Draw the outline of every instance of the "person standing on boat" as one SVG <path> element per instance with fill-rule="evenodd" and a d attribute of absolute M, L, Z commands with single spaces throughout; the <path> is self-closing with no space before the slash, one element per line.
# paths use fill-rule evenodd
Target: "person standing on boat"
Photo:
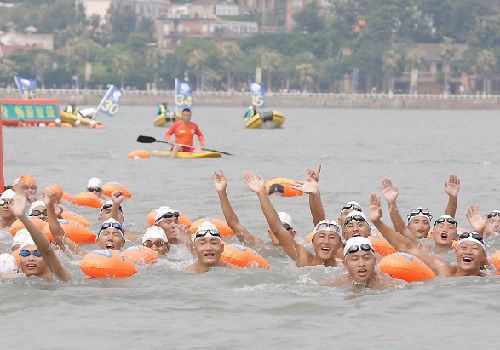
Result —
<path fill-rule="evenodd" d="M 79 114 L 78 113 L 78 109 L 72 101 L 67 107 L 66 106 L 65 112 L 75 115 Z"/>
<path fill-rule="evenodd" d="M 247 111 L 244 117 L 245 121 L 250 119 L 254 117 L 257 113 L 257 107 L 254 103 L 252 106 L 249 106 Z"/>
<path fill-rule="evenodd" d="M 168 109 L 168 104 L 169 103 L 165 102 L 159 105 L 157 115 L 163 114 L 164 118 L 165 117 L 171 112 Z"/>
<path fill-rule="evenodd" d="M 200 152 L 204 150 L 204 137 L 197 124 L 191 122 L 191 110 L 187 108 L 182 111 L 182 119 L 172 125 L 165 135 L 165 138 L 169 144 L 173 146 L 170 155 L 173 159 L 176 157 L 178 152 Z M 196 134 L 200 143 L 200 147 L 198 148 L 193 147 L 193 136 Z M 169 138 L 175 133 L 175 143 Z"/>

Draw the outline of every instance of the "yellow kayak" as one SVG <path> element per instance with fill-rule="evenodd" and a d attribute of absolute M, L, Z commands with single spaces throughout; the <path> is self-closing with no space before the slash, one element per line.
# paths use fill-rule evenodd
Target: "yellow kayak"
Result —
<path fill-rule="evenodd" d="M 177 154 L 177 158 L 187 158 L 191 159 L 198 158 L 221 158 L 221 153 L 219 152 L 178 152 Z M 170 156 L 171 151 L 159 150 L 154 150 L 151 152 L 153 155 L 164 156 Z"/>
<path fill-rule="evenodd" d="M 174 123 L 181 120 L 181 114 L 179 113 L 170 112 L 165 118 L 164 113 L 159 114 L 157 117 L 154 121 L 154 126 L 157 127 L 169 127 Z"/>
<path fill-rule="evenodd" d="M 257 128 L 265 129 L 280 128 L 283 124 L 285 120 L 283 112 L 273 111 L 258 113 L 250 119 L 245 119 L 245 128 L 252 129 L 259 129 Z"/>
<path fill-rule="evenodd" d="M 74 126 L 89 127 L 90 122 L 93 121 L 93 119 L 85 117 L 80 117 L 68 112 L 60 111 L 59 113 L 61 122 L 64 123 L 68 123 Z M 94 120 L 94 121 L 95 123 L 95 128 L 99 129 L 103 128 L 103 127 L 101 123 Z"/>

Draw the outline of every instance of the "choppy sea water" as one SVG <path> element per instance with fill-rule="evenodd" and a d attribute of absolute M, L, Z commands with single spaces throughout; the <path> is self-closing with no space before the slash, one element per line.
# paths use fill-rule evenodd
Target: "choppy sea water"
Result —
<path fill-rule="evenodd" d="M 7 184 L 23 174 L 33 174 L 40 188 L 55 183 L 74 195 L 84 190 L 90 177 L 100 177 L 104 182 L 117 181 L 125 185 L 134 195 L 123 203 L 127 228 L 137 234 L 145 231 L 147 213 L 161 205 L 173 206 L 193 221 L 204 216 L 224 219 L 210 175 L 221 168 L 229 177 L 228 196 L 243 225 L 257 236 L 267 240 L 267 226 L 256 197 L 243 183 L 243 170 L 250 170 L 267 178 L 281 176 L 299 180 L 305 178 L 305 170 L 322 164 L 320 187 L 327 217 L 336 219 L 343 204 L 354 199 L 367 209 L 370 195 L 387 175 L 400 187 L 399 209 L 404 213 L 417 206 L 427 207 L 435 217 L 443 213 L 448 200 L 443 187 L 450 173 L 457 173 L 461 179 L 457 217 L 460 226 L 470 228 L 464 215 L 470 203 L 479 203 L 483 212 L 498 209 L 498 177 L 500 162 L 497 137 L 500 122 L 496 111 L 294 109 L 278 108 L 286 117 L 284 128 L 279 130 L 247 130 L 243 128 L 242 110 L 237 108 L 195 108 L 193 118 L 205 135 L 206 147 L 234 153 L 219 159 L 175 159 L 156 157 L 149 159 L 127 159 L 128 152 L 137 149 L 165 149 L 162 144 L 138 144 L 137 135 L 149 135 L 161 140 L 166 129 L 152 127 L 157 108 L 123 107 L 114 119 L 103 117 L 104 130 L 35 128 L 3 128 L 4 174 Z M 384 291 L 368 291 L 356 295 L 339 289 L 318 286 L 324 280 L 343 273 L 342 268 L 311 267 L 299 269 L 278 249 L 261 250 L 272 269 L 213 270 L 205 274 L 185 274 L 182 270 L 194 260 L 185 250 L 173 248 L 169 256 L 150 266 L 138 266 L 139 273 L 127 279 L 88 280 L 79 269 L 79 260 L 61 257 L 73 274 L 73 283 L 37 280 L 0 280 L 0 345 L 49 349 L 114 348 L 321 348 L 346 347 L 364 349 L 371 346 L 426 348 L 477 345 L 495 346 L 499 339 L 494 329 L 500 313 L 498 299 L 499 277 L 439 279 L 426 283 L 414 283 Z M 303 241 L 313 227 L 306 197 L 272 198 L 275 208 L 292 216 L 299 241 Z M 95 223 L 99 210 L 73 206 L 69 208 Z M 8 252 L 11 242 L 11 234 L 4 230 L 0 234 L 0 251 Z M 500 238 L 487 239 L 489 257 L 500 248 Z"/>

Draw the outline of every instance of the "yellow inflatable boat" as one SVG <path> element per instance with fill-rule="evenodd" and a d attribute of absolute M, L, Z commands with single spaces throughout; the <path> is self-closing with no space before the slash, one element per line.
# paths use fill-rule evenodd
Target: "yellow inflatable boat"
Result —
<path fill-rule="evenodd" d="M 177 158 L 188 158 L 192 159 L 197 158 L 221 158 L 221 153 L 219 152 L 178 152 L 177 154 Z M 171 151 L 161 150 L 154 150 L 151 152 L 153 155 L 162 156 L 170 156 Z"/>
<path fill-rule="evenodd" d="M 177 112 L 169 112 L 165 118 L 164 113 L 161 113 L 154 121 L 154 126 L 157 127 L 169 127 L 174 123 L 181 120 L 181 114 Z"/>
<path fill-rule="evenodd" d="M 98 129 L 102 129 L 103 127 L 101 123 L 90 118 L 85 117 L 81 117 L 67 112 L 61 111 L 59 112 L 61 123 L 68 123 L 74 126 L 87 127 L 89 127 L 89 124 L 93 121 L 95 122 L 94 127 Z"/>
<path fill-rule="evenodd" d="M 283 113 L 274 110 L 272 111 L 258 113 L 250 119 L 245 119 L 245 128 L 252 129 L 267 129 L 280 128 L 283 124 L 285 120 Z"/>

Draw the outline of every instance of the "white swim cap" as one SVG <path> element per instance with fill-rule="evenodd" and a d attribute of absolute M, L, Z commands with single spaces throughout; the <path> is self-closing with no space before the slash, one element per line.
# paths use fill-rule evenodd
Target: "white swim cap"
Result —
<path fill-rule="evenodd" d="M 407 215 L 408 223 L 409 224 L 411 220 L 415 217 L 421 216 L 425 217 L 430 221 L 431 221 L 433 216 L 430 213 L 428 209 L 425 209 L 421 207 L 419 207 L 415 209 L 412 209 L 409 215 Z"/>
<path fill-rule="evenodd" d="M 349 201 L 342 207 L 341 214 L 341 216 L 344 211 L 345 210 L 352 209 L 357 211 L 362 212 L 362 209 L 359 203 L 355 201 Z"/>
<path fill-rule="evenodd" d="M 4 191 L 0 197 L 0 199 L 7 200 L 11 199 L 15 199 L 15 193 L 12 189 L 8 189 Z"/>
<path fill-rule="evenodd" d="M 368 221 L 364 213 L 360 211 L 354 210 L 347 215 L 344 222 L 344 226 L 347 226 L 348 223 L 352 221 L 363 221 L 367 223 L 368 226 Z"/>
<path fill-rule="evenodd" d="M 116 220 L 112 218 L 109 218 L 101 224 L 101 227 L 98 233 L 97 238 L 99 238 L 101 233 L 103 230 L 111 227 L 117 229 L 121 232 L 121 233 L 124 238 L 124 231 L 120 223 Z"/>
<path fill-rule="evenodd" d="M 31 216 L 34 209 L 35 208 L 39 206 L 43 206 L 46 207 L 46 205 L 44 201 L 38 200 L 34 202 L 33 202 L 28 212 L 28 215 Z"/>
<path fill-rule="evenodd" d="M 149 239 L 163 239 L 166 243 L 168 240 L 165 233 L 164 233 L 163 229 L 157 226 L 150 226 L 146 231 L 142 238 L 142 243 L 143 245 L 145 241 Z"/>
<path fill-rule="evenodd" d="M 348 239 L 343 250 L 344 260 L 348 254 L 356 252 L 361 249 L 361 250 L 374 252 L 370 239 L 362 237 L 355 237 Z"/>
<path fill-rule="evenodd" d="M 165 218 L 170 218 L 174 216 L 178 218 L 180 214 L 173 209 L 169 207 L 165 206 L 161 206 L 156 210 L 154 220 L 156 224 L 158 223 Z"/>
<path fill-rule="evenodd" d="M 279 212 L 278 215 L 280 219 L 280 221 L 284 224 L 288 224 L 288 225 L 293 227 L 293 222 L 291 216 L 284 212 Z"/>
<path fill-rule="evenodd" d="M 449 215 L 442 215 L 434 222 L 434 226 L 435 226 L 440 223 L 445 222 L 445 221 L 454 225 L 455 225 L 456 228 L 458 225 L 457 221 L 451 216 Z"/>
<path fill-rule="evenodd" d="M 18 247 L 22 250 L 25 247 L 32 244 L 35 245 L 36 245 L 32 238 L 32 237 L 28 230 L 25 231 L 29 234 L 28 235 L 27 237 L 23 232 L 22 234 L 20 242 L 20 247 Z M 23 230 L 24 229 L 20 230 L 19 229 L 18 233 Z"/>
<path fill-rule="evenodd" d="M 102 181 L 98 178 L 94 177 L 89 180 L 88 183 L 87 187 L 102 187 Z"/>
<path fill-rule="evenodd" d="M 29 232 L 26 228 L 24 228 L 17 231 L 13 238 L 13 246 L 17 245 L 21 245 L 25 239 L 26 240 L 27 238 L 31 238 L 31 234 Z"/>
<path fill-rule="evenodd" d="M 338 234 L 340 233 L 341 229 L 338 223 L 334 220 L 321 220 L 315 227 L 313 231 L 313 236 L 320 231 L 324 231 L 335 232 Z"/>
<path fill-rule="evenodd" d="M 486 252 L 486 247 L 483 239 L 481 235 L 475 232 L 464 232 L 459 235 L 459 239 L 457 245 L 457 249 L 460 244 L 466 241 L 469 241 L 474 242 L 480 244 L 485 252 Z"/>
<path fill-rule="evenodd" d="M 2 253 L 4 254 L 0 254 L 0 273 L 9 274 L 11 274 L 18 273 L 19 269 L 19 267 L 16 260 L 12 255 L 7 253 Z"/>
<path fill-rule="evenodd" d="M 217 228 L 214 224 L 208 221 L 204 221 L 203 223 L 199 225 L 193 241 L 195 242 L 197 238 L 210 237 L 214 237 L 220 239 L 221 239 L 221 237 L 220 233 Z"/>

